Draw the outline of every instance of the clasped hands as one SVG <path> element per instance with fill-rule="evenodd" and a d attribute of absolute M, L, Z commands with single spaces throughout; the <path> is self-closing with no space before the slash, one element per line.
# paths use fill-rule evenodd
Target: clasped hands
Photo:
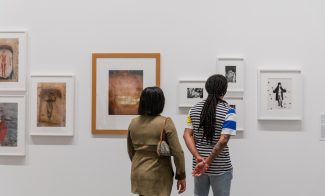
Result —
<path fill-rule="evenodd" d="M 196 162 L 197 164 L 193 170 L 192 173 L 193 176 L 200 176 L 208 170 L 209 166 L 203 157 L 198 157 L 197 159 L 196 157 Z"/>

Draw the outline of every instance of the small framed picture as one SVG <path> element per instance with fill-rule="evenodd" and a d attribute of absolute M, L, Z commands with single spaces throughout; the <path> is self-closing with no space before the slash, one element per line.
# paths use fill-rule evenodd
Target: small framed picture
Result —
<path fill-rule="evenodd" d="M 180 80 L 179 83 L 179 91 L 178 89 L 179 95 L 179 107 L 191 107 L 193 106 L 200 101 L 207 98 L 208 95 L 205 89 L 205 81 L 203 80 Z"/>
<path fill-rule="evenodd" d="M 0 95 L 0 155 L 9 156 L 25 156 L 25 119 L 26 115 L 25 110 L 26 105 L 25 104 L 25 95 Z"/>
<path fill-rule="evenodd" d="M 244 102 L 243 98 L 233 97 L 226 97 L 225 100 L 229 105 L 231 107 L 235 109 L 236 113 L 236 119 L 237 127 L 237 131 L 243 131 L 245 130 L 244 126 L 245 118 L 245 114 Z"/>
<path fill-rule="evenodd" d="M 128 124 L 138 113 L 140 97 L 142 90 L 147 87 L 160 85 L 160 53 L 93 53 L 92 58 L 92 134 L 127 134 Z"/>
<path fill-rule="evenodd" d="M 70 75 L 31 75 L 30 92 L 30 135 L 45 136 L 73 136 L 74 122 L 74 76 Z"/>
<path fill-rule="evenodd" d="M 239 93 L 243 94 L 244 90 L 244 77 L 245 79 L 244 59 L 242 58 L 218 58 L 217 65 L 217 73 L 220 74 L 224 75 L 227 79 L 228 83 L 228 94 L 235 93 Z"/>
<path fill-rule="evenodd" d="M 22 31 L 0 31 L 0 91 L 26 91 L 26 83 L 27 61 L 27 37 L 26 32 Z"/>
<path fill-rule="evenodd" d="M 258 71 L 258 120 L 302 120 L 303 106 L 303 82 L 300 69 L 271 69 L 260 68 Z"/>

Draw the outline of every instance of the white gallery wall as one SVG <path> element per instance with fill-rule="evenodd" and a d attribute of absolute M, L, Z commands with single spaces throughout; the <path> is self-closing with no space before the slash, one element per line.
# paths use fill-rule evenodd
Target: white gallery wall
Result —
<path fill-rule="evenodd" d="M 123 196 L 130 195 L 130 162 L 126 151 L 126 135 L 91 135 L 91 53 L 96 52 L 157 52 L 161 54 L 161 86 L 165 93 L 166 103 L 164 114 L 172 117 L 175 121 L 186 157 L 187 177 L 187 191 L 182 195 L 187 196 L 193 195 L 193 178 L 191 174 L 191 156 L 182 140 L 186 110 L 178 108 L 177 86 L 180 79 L 204 79 L 216 72 L 216 61 L 219 56 L 244 56 L 246 65 L 245 102 L 245 130 L 229 142 L 234 169 L 234 176 L 231 196 L 304 196 L 308 195 L 319 196 L 325 195 L 324 183 L 325 175 L 325 141 L 320 141 L 320 113 L 325 112 L 324 74 L 325 70 L 325 2 L 320 0 L 245 0 L 213 0 L 201 1 L 193 0 L 163 1 L 141 0 L 96 0 L 88 1 L 66 0 L 2 0 L 0 11 L 0 30 L 26 30 L 28 34 L 28 61 L 30 74 L 75 74 L 76 83 L 75 110 L 75 131 L 73 137 L 30 137 L 27 128 L 26 157 L 0 157 L 0 173 L 1 195 L 16 196 L 90 196 Z M 303 90 L 304 109 L 302 122 L 257 121 L 257 71 L 258 67 L 286 68 L 295 67 L 301 68 L 304 81 Z M 175 188 L 172 195 L 177 195 Z"/>

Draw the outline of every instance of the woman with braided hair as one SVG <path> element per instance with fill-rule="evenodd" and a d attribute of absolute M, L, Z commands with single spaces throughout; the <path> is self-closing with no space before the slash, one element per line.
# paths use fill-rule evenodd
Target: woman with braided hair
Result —
<path fill-rule="evenodd" d="M 227 79 L 221 75 L 217 74 L 209 77 L 205 85 L 206 90 L 208 93 L 208 97 L 191 108 L 187 117 L 187 124 L 183 136 L 187 147 L 193 156 L 193 171 L 192 173 L 194 177 L 194 196 L 208 196 L 210 187 L 212 188 L 213 194 L 215 196 L 229 196 L 232 177 L 232 166 L 229 153 L 229 149 L 227 145 L 231 135 L 235 135 L 236 133 L 235 109 L 230 107 L 227 102 L 223 100 L 223 96 L 227 93 Z"/>

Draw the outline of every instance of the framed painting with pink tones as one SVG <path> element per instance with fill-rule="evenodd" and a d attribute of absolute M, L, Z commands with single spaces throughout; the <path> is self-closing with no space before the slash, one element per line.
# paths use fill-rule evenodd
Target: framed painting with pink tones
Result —
<path fill-rule="evenodd" d="M 126 134 L 130 120 L 137 115 L 140 97 L 142 90 L 147 87 L 160 85 L 160 53 L 93 53 L 92 58 L 92 134 Z"/>
<path fill-rule="evenodd" d="M 0 31 L 0 91 L 26 91 L 26 83 L 27 61 L 27 37 L 26 32 L 22 31 Z"/>

